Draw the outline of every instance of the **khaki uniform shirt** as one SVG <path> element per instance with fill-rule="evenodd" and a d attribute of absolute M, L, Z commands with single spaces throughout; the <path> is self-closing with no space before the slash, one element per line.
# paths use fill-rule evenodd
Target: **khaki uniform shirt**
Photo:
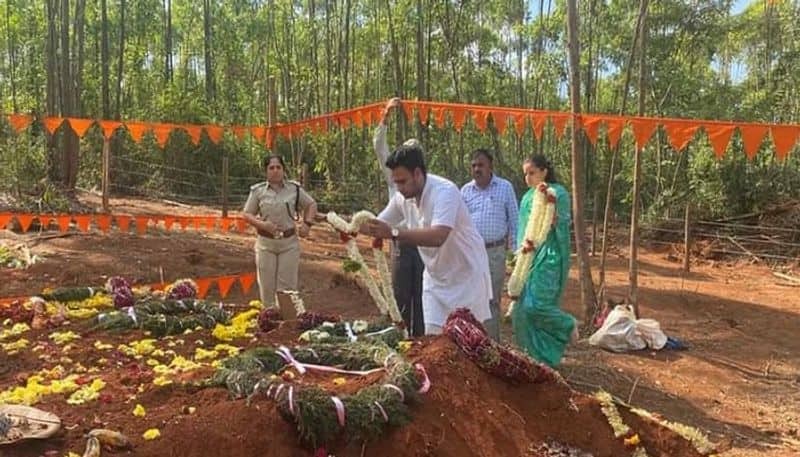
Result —
<path fill-rule="evenodd" d="M 299 216 L 296 212 L 296 203 L 301 213 L 314 201 L 304 189 L 297 183 L 293 181 L 284 181 L 283 187 L 278 190 L 272 187 L 266 181 L 251 186 L 250 193 L 244 207 L 243 211 L 256 216 L 265 221 L 275 223 L 279 230 L 285 231 L 294 227 L 294 220 Z"/>

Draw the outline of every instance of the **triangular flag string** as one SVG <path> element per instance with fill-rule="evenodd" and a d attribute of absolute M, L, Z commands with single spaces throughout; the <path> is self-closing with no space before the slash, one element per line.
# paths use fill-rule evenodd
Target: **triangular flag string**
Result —
<path fill-rule="evenodd" d="M 637 150 L 641 151 L 652 136 L 658 126 L 657 122 L 651 119 L 644 119 L 639 118 L 631 120 L 631 124 L 633 131 Z"/>
<path fill-rule="evenodd" d="M 104 121 L 106 120 L 98 122 L 100 126 L 103 131 L 103 135 L 106 140 L 110 140 L 113 134 L 118 128 L 122 126 L 122 123 L 117 121 Z"/>
<path fill-rule="evenodd" d="M 234 275 L 235 276 L 230 276 L 218 277 L 217 281 L 220 297 L 224 299 L 228 294 L 232 286 L 236 281 L 238 277 Z"/>
<path fill-rule="evenodd" d="M 55 131 L 60 127 L 64 120 L 64 118 L 56 117 L 48 117 L 43 120 L 45 128 L 51 135 L 55 134 Z"/>
<path fill-rule="evenodd" d="M 29 214 L 16 214 L 16 218 L 20 225 L 22 232 L 25 233 L 28 231 L 31 225 L 35 215 Z"/>
<path fill-rule="evenodd" d="M 247 294 L 250 290 L 256 279 L 256 275 L 253 273 L 247 273 L 249 274 L 240 275 L 239 280 L 242 290 L 243 294 Z"/>
<path fill-rule="evenodd" d="M 33 116 L 20 114 L 11 114 L 8 116 L 8 120 L 17 133 L 19 133 L 27 128 L 31 124 L 33 120 Z"/>
<path fill-rule="evenodd" d="M 704 127 L 717 159 L 721 159 L 724 155 L 735 129 L 735 125 L 720 125 L 714 124 L 712 125 L 705 125 Z"/>
<path fill-rule="evenodd" d="M 80 138 L 84 137 L 87 131 L 95 122 L 95 121 L 91 119 L 69 118 L 67 120 L 75 134 Z"/>
<path fill-rule="evenodd" d="M 800 127 L 788 126 L 771 126 L 770 129 L 774 145 L 775 145 L 776 155 L 779 160 L 784 160 L 792 149 L 797 141 L 800 134 Z"/>
<path fill-rule="evenodd" d="M 688 144 L 694 136 L 701 125 L 688 122 L 670 121 L 665 121 L 663 124 L 665 130 L 670 144 L 676 152 L 682 151 Z"/>
<path fill-rule="evenodd" d="M 499 111 L 495 111 L 491 113 L 494 126 L 498 134 L 498 135 L 502 136 L 507 128 L 508 116 L 508 112 Z"/>
<path fill-rule="evenodd" d="M 739 127 L 743 143 L 744 151 L 749 159 L 753 159 L 758 151 L 768 130 L 768 126 L 756 125 L 745 125 Z"/>
<path fill-rule="evenodd" d="M 0 213 L 0 230 L 4 229 L 8 224 L 12 218 L 12 214 L 10 213 Z"/>

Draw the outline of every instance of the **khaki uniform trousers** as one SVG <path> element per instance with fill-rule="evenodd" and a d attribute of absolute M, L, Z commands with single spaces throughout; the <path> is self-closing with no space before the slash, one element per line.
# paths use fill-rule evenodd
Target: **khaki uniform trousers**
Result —
<path fill-rule="evenodd" d="M 259 236 L 254 246 L 257 271 L 257 278 L 261 301 L 266 306 L 274 306 L 275 294 L 277 290 L 297 290 L 300 248 L 298 239 L 296 235 L 285 239 L 273 239 Z"/>

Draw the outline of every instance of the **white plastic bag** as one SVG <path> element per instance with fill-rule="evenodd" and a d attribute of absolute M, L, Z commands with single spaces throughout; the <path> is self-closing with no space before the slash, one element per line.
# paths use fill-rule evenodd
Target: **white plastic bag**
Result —
<path fill-rule="evenodd" d="M 660 328 L 660 324 L 652 319 L 636 319 L 632 307 L 628 305 L 617 305 L 608 315 L 603 325 L 588 339 L 591 345 L 615 352 L 624 352 L 649 348 L 659 350 L 666 344 L 667 338 Z"/>

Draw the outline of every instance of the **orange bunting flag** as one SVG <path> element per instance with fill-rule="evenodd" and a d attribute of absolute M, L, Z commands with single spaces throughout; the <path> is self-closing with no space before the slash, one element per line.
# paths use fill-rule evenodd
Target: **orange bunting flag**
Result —
<path fill-rule="evenodd" d="M 655 131 L 658 125 L 657 121 L 652 119 L 646 119 L 636 118 L 631 120 L 631 123 L 635 139 L 636 147 L 638 151 L 641 151 L 645 145 L 649 140 Z"/>
<path fill-rule="evenodd" d="M 52 136 L 61 125 L 65 119 L 58 117 L 46 117 L 43 122 L 46 129 Z"/>
<path fill-rule="evenodd" d="M 428 105 L 419 105 L 418 108 L 418 116 L 419 120 L 422 125 L 427 125 L 430 111 L 430 106 Z"/>
<path fill-rule="evenodd" d="M 452 109 L 451 114 L 453 122 L 454 127 L 457 132 L 461 133 L 466 119 L 466 110 L 463 108 L 457 107 Z"/>
<path fill-rule="evenodd" d="M 135 216 L 135 221 L 137 234 L 141 235 L 145 234 L 146 231 L 149 218 L 148 216 Z"/>
<path fill-rule="evenodd" d="M 71 217 L 67 215 L 58 215 L 60 216 L 56 216 L 56 220 L 59 227 L 60 232 L 66 232 L 69 228 L 71 220 Z"/>
<path fill-rule="evenodd" d="M 163 149 L 166 145 L 170 135 L 175 126 L 171 124 L 151 124 L 151 128 L 156 139 L 157 144 Z"/>
<path fill-rule="evenodd" d="M 110 140 L 113 134 L 118 128 L 122 126 L 122 122 L 112 121 L 108 121 L 102 120 L 104 121 L 99 121 L 99 125 L 103 131 L 103 135 L 106 140 Z"/>
<path fill-rule="evenodd" d="M 750 124 L 748 125 L 740 125 L 739 127 L 743 143 L 745 153 L 749 159 L 753 159 L 758 151 L 768 130 L 767 125 L 756 125 Z"/>
<path fill-rule="evenodd" d="M 88 129 L 93 125 L 95 121 L 91 119 L 71 118 L 66 118 L 75 134 L 80 138 L 84 137 Z"/>
<path fill-rule="evenodd" d="M 523 114 L 517 114 L 514 118 L 515 130 L 518 137 L 522 137 L 525 131 L 526 125 L 527 116 Z"/>
<path fill-rule="evenodd" d="M 606 134 L 610 149 L 616 148 L 621 138 L 623 130 L 625 125 L 625 121 L 621 119 L 606 119 Z"/>
<path fill-rule="evenodd" d="M 507 128 L 507 124 L 509 113 L 504 111 L 494 111 L 491 113 L 494 126 L 496 131 L 497 131 L 498 135 L 502 136 Z"/>
<path fill-rule="evenodd" d="M 119 216 L 115 216 L 116 221 L 120 231 L 125 232 L 125 233 L 129 231 L 130 224 L 132 220 L 130 216 L 122 215 L 117 215 Z"/>
<path fill-rule="evenodd" d="M 190 125 L 186 125 L 182 127 L 187 133 L 190 138 L 191 142 L 195 145 L 199 145 L 202 129 L 200 126 Z"/>
<path fill-rule="evenodd" d="M 148 129 L 148 125 L 144 123 L 138 122 L 126 122 L 125 125 L 128 130 L 130 134 L 132 139 L 137 143 L 141 142 L 141 140 L 144 134 Z"/>
<path fill-rule="evenodd" d="M 192 219 L 190 217 L 182 216 L 181 216 L 177 218 L 177 219 L 181 229 L 185 231 L 189 225 Z"/>
<path fill-rule="evenodd" d="M 88 232 L 90 223 L 91 217 L 90 215 L 75 215 L 73 217 L 79 229 L 83 232 Z"/>
<path fill-rule="evenodd" d="M 487 126 L 489 111 L 487 110 L 472 110 L 472 117 L 474 122 L 476 126 L 480 132 L 484 132 L 486 130 Z"/>
<path fill-rule="evenodd" d="M 364 127 L 364 122 L 363 113 L 359 110 L 355 110 L 351 115 L 351 120 L 355 127 L 360 129 Z"/>
<path fill-rule="evenodd" d="M 794 126 L 777 126 L 773 125 L 770 128 L 773 141 L 776 151 L 776 155 L 779 160 L 784 160 L 792 149 L 797 141 L 800 134 L 800 127 Z"/>
<path fill-rule="evenodd" d="M 195 282 L 197 286 L 197 297 L 201 299 L 205 298 L 211 285 L 211 278 L 197 278 Z"/>
<path fill-rule="evenodd" d="M 595 116 L 583 116 L 582 121 L 583 128 L 586 135 L 592 145 L 596 145 L 599 135 L 599 128 L 602 118 Z"/>
<path fill-rule="evenodd" d="M 416 105 L 416 103 L 414 102 L 409 101 L 407 102 L 401 102 L 401 107 L 403 110 L 405 114 L 407 120 L 410 121 L 413 119 L 413 109 Z"/>
<path fill-rule="evenodd" d="M 263 142 L 265 138 L 266 128 L 264 127 L 251 127 L 250 126 L 249 131 L 253 138 L 254 138 L 259 142 Z"/>
<path fill-rule="evenodd" d="M 236 221 L 236 225 L 237 229 L 240 233 L 244 233 L 246 230 L 249 224 L 242 218 L 237 218 Z"/>
<path fill-rule="evenodd" d="M 233 126 L 235 127 L 231 127 L 231 131 L 238 139 L 243 141 L 245 136 L 245 134 L 249 132 L 249 128 L 241 126 Z"/>
<path fill-rule="evenodd" d="M 171 230 L 171 229 L 175 222 L 176 218 L 172 216 L 165 216 L 163 219 L 164 223 L 164 227 L 167 231 Z"/>
<path fill-rule="evenodd" d="M 439 129 L 444 128 L 445 122 L 445 109 L 440 107 L 438 108 L 431 108 L 431 112 L 432 112 L 435 124 Z"/>
<path fill-rule="evenodd" d="M 545 114 L 535 113 L 532 118 L 533 129 L 534 135 L 537 140 L 541 140 L 543 137 L 544 129 L 547 118 Z"/>
<path fill-rule="evenodd" d="M 224 129 L 221 127 L 209 125 L 206 125 L 203 127 L 206 133 L 209 138 L 214 144 L 218 144 L 222 140 Z"/>
<path fill-rule="evenodd" d="M 238 277 L 243 293 L 243 294 L 247 294 L 250 290 L 256 279 L 256 275 L 253 273 L 250 273 L 242 275 Z"/>
<path fill-rule="evenodd" d="M 668 140 L 670 144 L 676 152 L 682 151 L 692 139 L 700 126 L 699 124 L 692 122 L 672 120 L 666 121 L 661 122 L 667 134 Z"/>
<path fill-rule="evenodd" d="M 34 217 L 32 214 L 17 214 L 16 217 L 24 234 L 26 232 L 27 232 L 30 227 Z"/>
<path fill-rule="evenodd" d="M 550 118 L 554 129 L 555 135 L 557 140 L 559 140 L 564 136 L 566 129 L 567 123 L 569 119 L 569 115 L 552 115 Z"/>
<path fill-rule="evenodd" d="M 95 221 L 103 233 L 107 233 L 109 231 L 111 222 L 111 216 L 107 214 L 100 214 L 95 216 Z"/>
<path fill-rule="evenodd" d="M 229 217 L 222 217 L 224 218 L 220 218 L 220 229 L 224 234 L 224 232 L 228 232 L 230 228 L 233 224 L 234 223 L 234 219 Z"/>
<path fill-rule="evenodd" d="M 33 117 L 29 115 L 17 114 L 8 114 L 8 120 L 11 125 L 15 130 L 18 133 L 27 128 L 33 121 Z"/>
<path fill-rule="evenodd" d="M 208 217 L 204 217 L 205 226 L 207 231 L 213 231 L 215 227 L 217 217 L 211 216 L 206 216 Z"/>
<path fill-rule="evenodd" d="M 0 230 L 4 229 L 8 223 L 9 223 L 12 218 L 12 214 L 8 213 L 0 213 Z"/>
<path fill-rule="evenodd" d="M 39 222 L 42 229 L 47 229 L 50 223 L 53 219 L 53 217 L 48 215 L 38 215 Z M 0 226 L 0 229 L 2 229 L 2 226 Z"/>
<path fill-rule="evenodd" d="M 704 127 L 717 159 L 721 159 L 724 155 L 731 138 L 735 130 L 735 124 L 724 125 L 716 124 L 712 124 L 710 125 L 704 125 Z"/>
<path fill-rule="evenodd" d="M 237 276 L 224 276 L 218 278 L 217 281 L 218 286 L 220 295 L 223 299 L 227 296 L 232 286 L 237 279 Z"/>

